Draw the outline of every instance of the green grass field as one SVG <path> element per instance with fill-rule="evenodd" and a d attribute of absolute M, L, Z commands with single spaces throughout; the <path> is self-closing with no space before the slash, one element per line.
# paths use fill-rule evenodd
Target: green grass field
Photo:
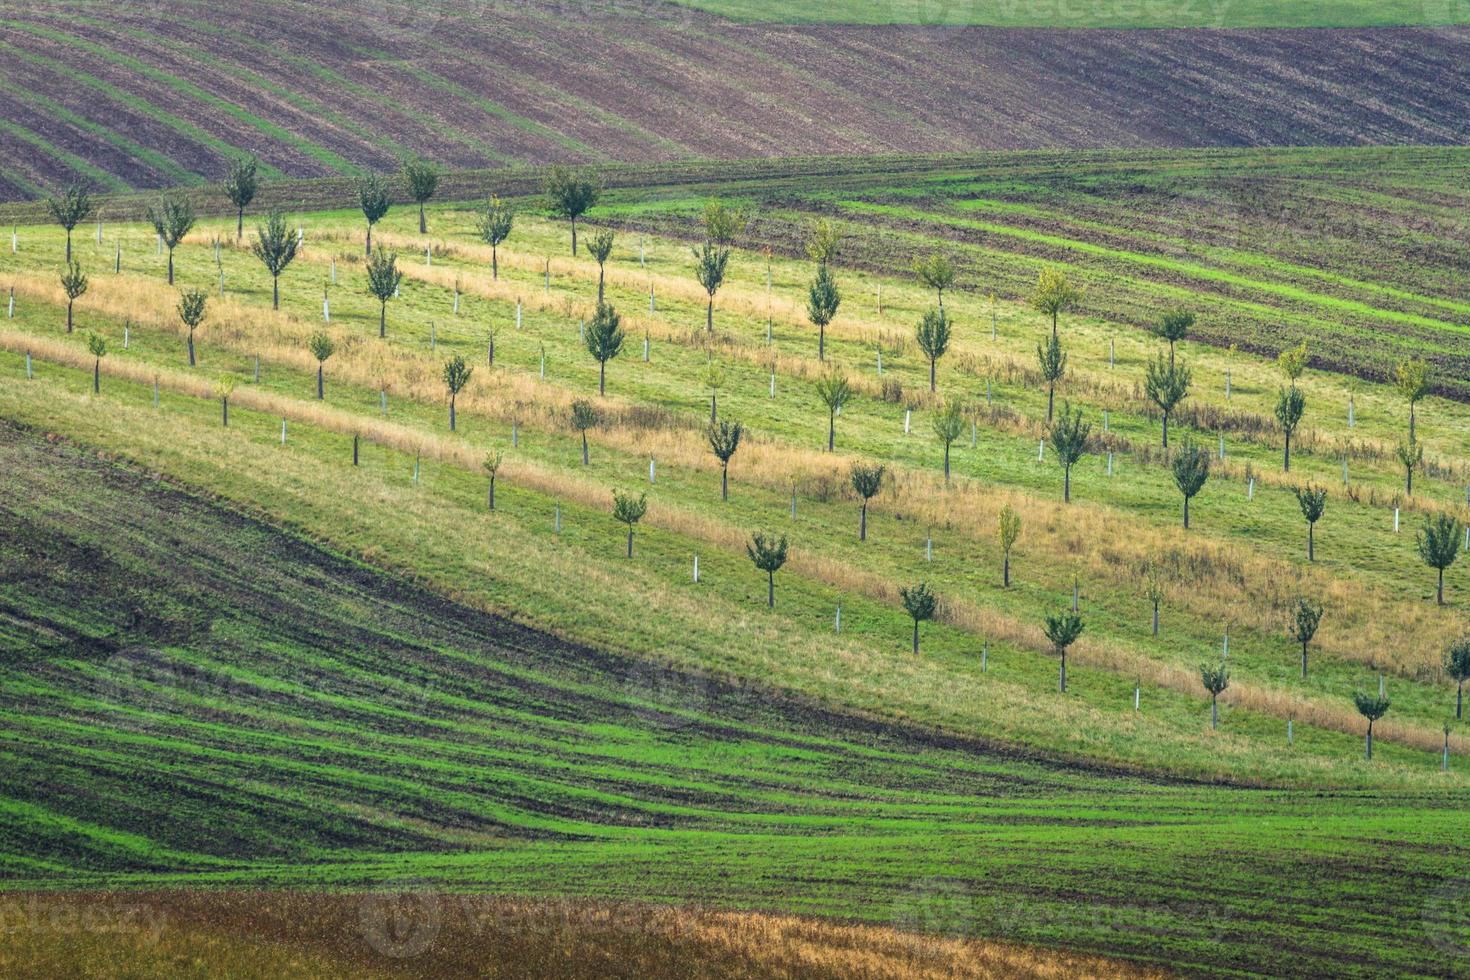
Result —
<path fill-rule="evenodd" d="M 567 256 L 566 226 L 523 212 L 493 280 L 465 209 L 434 207 L 426 240 L 400 206 L 375 231 L 407 273 L 378 340 L 378 304 L 363 289 L 361 217 L 342 211 L 301 215 L 307 249 L 282 279 L 282 313 L 269 310 L 269 280 L 220 219 L 205 219 L 175 256 L 180 286 L 216 291 L 191 370 L 150 231 L 112 222 L 74 242 L 93 282 L 66 334 L 58 229 L 22 226 L 0 272 L 15 288 L 15 317 L 0 319 L 0 415 L 200 490 L 325 546 L 346 561 L 18 435 L 9 436 L 7 568 L 42 555 L 41 572 L 5 582 L 7 748 L 27 790 L 7 792 L 6 862 L 15 883 L 362 885 L 419 876 L 460 888 L 708 903 L 892 921 L 906 896 L 964 908 L 954 931 L 1110 953 L 1212 973 L 1249 972 L 1268 959 L 1314 973 L 1343 968 L 1434 974 L 1466 937 L 1442 896 L 1463 871 L 1464 733 L 1451 734 L 1450 773 L 1439 771 L 1454 691 L 1438 669 L 1441 647 L 1463 627 L 1464 565 L 1451 568 L 1442 609 L 1412 540 L 1427 513 L 1465 513 L 1467 405 L 1431 396 L 1417 414 L 1430 465 L 1407 498 L 1391 451 L 1406 414 L 1392 390 L 1367 378 L 1309 370 L 1307 419 L 1287 475 L 1270 415 L 1279 377 L 1268 358 L 1186 341 L 1196 387 L 1172 436 L 1226 447 L 1184 531 L 1140 384 L 1158 342 L 1106 309 L 1195 302 L 1208 340 L 1227 297 L 1193 279 L 1110 276 L 1119 251 L 1218 269 L 1148 231 L 1180 218 L 1141 210 L 1133 239 L 1092 229 L 1112 252 L 1027 255 L 967 239 L 955 216 L 983 198 L 1013 239 L 1027 234 L 1041 188 L 975 195 L 959 173 L 901 182 L 882 174 L 839 176 L 830 195 L 794 194 L 790 177 L 730 182 L 728 196 L 765 205 L 749 236 L 775 253 L 736 252 L 709 338 L 683 239 L 711 185 L 617 189 L 587 224 L 620 228 L 606 283 L 630 336 L 598 400 L 596 367 L 577 337 L 596 287 L 597 265 Z M 1060 468 L 1036 457 L 1046 399 L 1032 361 L 1048 323 L 1018 300 L 1043 260 L 1062 263 L 1089 287 L 1084 311 L 1061 320 L 1070 369 L 1058 395 L 1083 408 L 1099 437 L 1062 505 Z M 850 237 L 836 271 L 844 299 L 826 353 L 858 386 L 828 455 L 814 332 L 800 311 L 812 264 L 791 256 L 794 231 L 814 209 L 837 215 Z M 960 258 L 961 288 L 945 296 L 959 335 L 939 367 L 939 395 L 963 397 L 975 426 L 953 448 L 954 481 L 946 486 L 913 322 L 933 298 L 898 270 L 933 247 Z M 1303 310 L 1299 334 L 1325 347 L 1354 286 L 1333 280 L 1328 255 L 1281 262 L 1282 242 L 1240 227 L 1227 265 L 1252 268 L 1251 295 Z M 1448 195 L 1442 169 L 1409 186 L 1414 152 L 1322 156 L 1256 156 L 1284 179 L 1333 159 L 1349 175 L 1315 194 L 1358 200 L 1372 170 L 1395 176 L 1403 208 L 1373 217 L 1388 229 Z M 1459 298 L 1428 269 L 1401 291 L 1357 296 L 1366 324 L 1437 310 L 1435 331 L 1452 332 Z M 709 362 L 723 366 L 718 412 L 748 425 L 725 502 L 706 442 Z M 1075 583 L 1087 625 L 1062 696 L 1039 622 L 1071 603 Z M 846 470 L 854 459 L 883 459 L 891 472 L 860 544 Z M 791 536 L 772 611 L 743 542 L 761 528 Z M 1284 620 L 1299 594 L 1327 605 L 1305 681 Z M 942 597 L 916 658 L 896 587 L 924 580 Z M 1381 683 L 1393 701 L 1368 764 L 1349 694 Z M 1292 484 L 1310 478 L 1331 493 L 1310 566 Z M 1010 589 L 1001 588 L 995 514 L 1008 502 L 1024 519 Z M 613 488 L 649 494 L 631 561 L 610 510 Z M 451 435 L 439 370 L 453 353 L 477 366 Z M 1214 732 L 1198 665 L 1219 662 L 1227 631 L 1232 679 Z M 574 396 L 603 408 L 586 468 L 566 413 Z M 1141 578 L 1152 563 L 1167 579 L 1161 636 L 1151 636 Z M 321 329 L 337 340 L 320 403 L 306 337 Z M 1124 223 L 1107 192 L 1077 195 L 1100 225 Z M 128 785 L 130 802 L 101 823 L 81 816 Z M 492 515 L 480 460 L 505 452 Z M 109 340 L 95 396 L 88 333 Z M 1122 182 L 1112 156 L 1074 184 Z M 234 376 L 228 429 L 211 385 Z M 1225 166 L 1183 154 L 1168 167 L 1183 173 Z M 1363 254 L 1388 254 L 1383 232 L 1354 238 Z M 1435 353 L 1406 328 L 1393 351 Z M 406 577 L 416 588 L 358 569 L 359 559 Z M 606 653 L 575 653 L 521 626 Z M 1292 294 L 1311 268 L 1320 288 Z"/>
<path fill-rule="evenodd" d="M 674 0 L 679 3 L 742 21 L 762 23 L 892 25 L 918 25 L 932 27 L 986 26 L 1040 28 L 1283 28 L 1442 25 L 1466 23 L 1468 14 L 1462 6 L 1450 3 L 1425 3 L 1408 0 L 1374 3 L 1363 0 L 1341 3 L 1294 0 L 1251 0 L 1228 2 L 1155 4 L 1020 4 L 987 0 L 897 0 L 875 3 L 860 0 L 781 2 L 774 0 Z"/>

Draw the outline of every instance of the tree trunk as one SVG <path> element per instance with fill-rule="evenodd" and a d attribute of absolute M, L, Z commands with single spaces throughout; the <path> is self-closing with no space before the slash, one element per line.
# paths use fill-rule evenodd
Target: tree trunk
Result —
<path fill-rule="evenodd" d="M 722 467 L 722 501 L 728 501 L 728 464 L 724 464 Z"/>
<path fill-rule="evenodd" d="M 495 508 L 495 478 L 492 476 L 489 481 L 488 498 L 488 510 L 493 512 Z"/>
<path fill-rule="evenodd" d="M 1289 473 L 1290 467 L 1290 456 L 1291 436 L 1289 432 L 1285 435 L 1284 464 L 1284 471 Z"/>
<path fill-rule="evenodd" d="M 319 366 L 317 376 L 317 396 L 318 400 L 324 400 L 324 389 L 323 364 L 319 362 Z"/>
<path fill-rule="evenodd" d="M 187 339 L 187 346 L 189 361 L 189 365 L 192 367 L 196 366 L 195 348 L 194 341 L 194 333 L 191 327 Z"/>
<path fill-rule="evenodd" d="M 365 243 L 365 255 L 370 257 L 372 249 L 372 223 L 370 222 L 367 226 L 367 231 Z"/>
<path fill-rule="evenodd" d="M 1168 433 L 1169 413 L 1165 412 L 1163 415 L 1162 434 L 1162 448 L 1167 449 L 1168 447 Z"/>
<path fill-rule="evenodd" d="M 860 512 L 860 541 L 866 541 L 866 516 L 867 500 L 864 498 Z"/>
<path fill-rule="evenodd" d="M 360 437 L 358 433 L 354 433 L 353 442 L 353 466 L 355 467 L 359 465 L 360 453 Z"/>
<path fill-rule="evenodd" d="M 829 437 L 828 452 L 833 451 L 835 444 L 835 410 L 829 412 Z"/>
<path fill-rule="evenodd" d="M 633 556 L 633 532 L 630 526 L 627 536 L 627 557 L 630 558 Z"/>
<path fill-rule="evenodd" d="M 1457 686 L 1456 720 L 1462 720 L 1463 694 L 1463 680 Z"/>
<path fill-rule="evenodd" d="M 1003 587 L 1008 588 L 1009 586 L 1009 553 L 1006 551 L 1003 561 Z"/>
<path fill-rule="evenodd" d="M 224 427 L 228 427 L 229 421 L 229 412 L 228 397 L 222 399 L 222 421 Z"/>
<path fill-rule="evenodd" d="M 605 361 L 599 361 L 599 392 L 600 396 L 605 396 Z"/>
<path fill-rule="evenodd" d="M 582 460 L 584 466 L 588 465 L 588 441 L 584 430 L 582 434 Z"/>
<path fill-rule="evenodd" d="M 426 221 L 424 203 L 419 201 L 419 231 L 421 235 L 426 234 Z"/>
<path fill-rule="evenodd" d="M 1437 598 L 1437 605 L 1444 605 L 1443 594 L 1444 569 L 1440 568 L 1438 571 Z"/>
<path fill-rule="evenodd" d="M 174 283 L 174 267 L 173 258 L 174 252 L 171 246 L 168 251 L 168 259 L 167 263 L 168 269 L 168 274 L 167 281 L 171 287 Z"/>
<path fill-rule="evenodd" d="M 498 281 L 498 247 L 493 245 L 492 246 L 492 279 Z"/>
<path fill-rule="evenodd" d="M 774 608 L 774 571 L 768 571 L 768 608 Z"/>
<path fill-rule="evenodd" d="M 578 248 L 577 241 L 577 232 L 576 217 L 574 216 L 570 218 L 571 223 L 572 243 L 572 253 L 574 257 L 577 255 Z"/>
<path fill-rule="evenodd" d="M 950 463 L 950 443 L 945 442 L 944 465 L 944 477 L 946 482 L 948 482 L 951 474 Z"/>
<path fill-rule="evenodd" d="M 931 386 L 931 393 L 936 391 L 936 376 L 937 358 L 931 356 L 931 370 L 930 374 Z"/>
<path fill-rule="evenodd" d="M 1064 503 L 1070 503 L 1070 464 L 1064 468 Z"/>
<path fill-rule="evenodd" d="M 1308 672 L 1308 643 L 1304 641 L 1302 645 L 1301 668 L 1301 678 L 1306 680 Z"/>
<path fill-rule="evenodd" d="M 380 302 L 380 339 L 385 338 L 386 334 L 386 299 Z"/>
<path fill-rule="evenodd" d="M 1309 522 L 1308 549 L 1308 556 L 1309 562 L 1314 561 L 1314 522 Z"/>
<path fill-rule="evenodd" d="M 451 393 L 450 403 L 449 407 L 450 425 L 451 431 L 455 431 L 456 427 L 456 400 L 455 395 Z"/>
<path fill-rule="evenodd" d="M 66 229 L 66 241 L 65 260 L 68 265 L 72 262 L 72 244 L 71 229 Z"/>
<path fill-rule="evenodd" d="M 69 298 L 67 310 L 67 331 L 69 335 L 73 332 L 73 312 L 74 300 L 70 299 Z"/>
<path fill-rule="evenodd" d="M 94 394 L 100 394 L 100 358 L 97 358 L 94 362 Z"/>
<path fill-rule="evenodd" d="M 819 361 L 824 361 L 824 347 L 825 325 L 821 325 L 819 328 Z"/>
<path fill-rule="evenodd" d="M 1370 718 L 1366 735 L 1366 759 L 1371 761 L 1372 757 L 1372 742 L 1373 722 Z"/>
<path fill-rule="evenodd" d="M 605 271 L 603 266 L 600 262 L 599 267 L 598 305 L 601 305 L 604 300 L 604 295 Z"/>
<path fill-rule="evenodd" d="M 1159 629 L 1159 607 L 1156 601 L 1153 606 L 1152 625 L 1152 635 L 1157 638 Z"/>
<path fill-rule="evenodd" d="M 243 206 L 240 206 L 237 211 L 237 242 L 243 237 Z"/>
<path fill-rule="evenodd" d="M 1057 338 L 1057 329 L 1058 313 L 1053 311 L 1052 318 L 1052 338 Z"/>
<path fill-rule="evenodd" d="M 710 420 L 712 425 L 716 423 L 717 419 L 717 393 L 712 391 L 711 404 L 711 416 Z"/>
<path fill-rule="evenodd" d="M 1054 382 L 1050 382 L 1048 392 L 1048 407 L 1047 422 L 1049 423 L 1053 420 L 1054 402 Z"/>
<path fill-rule="evenodd" d="M 273 274 L 273 310 L 279 310 L 279 281 L 278 274 Z"/>
<path fill-rule="evenodd" d="M 1059 689 L 1061 693 L 1066 693 L 1066 654 L 1064 649 L 1060 656 Z"/>
<path fill-rule="evenodd" d="M 1412 496 L 1413 486 L 1412 478 L 1413 474 L 1413 470 L 1412 467 L 1406 467 L 1406 496 Z"/>
<path fill-rule="evenodd" d="M 913 632 L 913 643 L 912 647 L 914 656 L 919 654 L 919 621 L 915 618 Z"/>
<path fill-rule="evenodd" d="M 1184 529 L 1188 530 L 1190 526 L 1189 521 L 1189 511 L 1190 499 L 1187 495 L 1184 499 L 1183 522 Z"/>
<path fill-rule="evenodd" d="M 1212 695 L 1212 730 L 1216 730 L 1218 726 L 1218 711 L 1217 698 Z"/>

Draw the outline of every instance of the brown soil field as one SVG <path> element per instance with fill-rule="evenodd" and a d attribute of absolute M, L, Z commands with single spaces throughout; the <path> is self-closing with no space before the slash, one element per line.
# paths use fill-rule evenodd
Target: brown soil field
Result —
<path fill-rule="evenodd" d="M 392 167 L 405 153 L 422 153 L 454 169 L 555 161 L 657 161 L 835 154 L 934 153 L 986 149 L 1464 143 L 1470 136 L 1464 112 L 1470 81 L 1460 68 L 1470 50 L 1470 29 L 1085 31 L 740 24 L 672 5 L 542 4 L 453 0 L 418 6 L 412 17 L 342 0 L 319 4 L 256 0 L 225 6 L 173 0 L 104 8 L 77 0 L 10 6 L 0 49 L 0 199 L 17 200 L 78 175 L 113 189 L 153 187 L 222 176 L 230 153 L 256 152 L 273 173 L 306 178 Z"/>

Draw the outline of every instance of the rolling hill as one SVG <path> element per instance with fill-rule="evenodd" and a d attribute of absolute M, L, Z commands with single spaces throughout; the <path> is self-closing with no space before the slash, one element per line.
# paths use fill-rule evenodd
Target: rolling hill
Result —
<path fill-rule="evenodd" d="M 1043 148 L 1467 142 L 1470 81 L 1460 69 L 1470 51 L 1470 32 L 1453 26 L 1319 30 L 1053 30 L 887 24 L 786 24 L 727 19 L 718 13 L 676 5 L 482 3 L 465 0 L 403 8 L 256 0 L 229 6 L 177 0 L 104 7 L 80 0 L 6 7 L 0 37 L 0 199 L 29 198 L 62 181 L 81 177 L 104 189 L 146 188 L 219 179 L 232 153 L 258 153 L 270 176 L 312 177 L 391 168 L 401 156 L 417 152 L 456 169 L 554 161 L 631 161 Z M 1426 6 L 1410 22 L 1438 20 Z M 760 11 L 748 5 L 729 10 L 744 17 Z"/>

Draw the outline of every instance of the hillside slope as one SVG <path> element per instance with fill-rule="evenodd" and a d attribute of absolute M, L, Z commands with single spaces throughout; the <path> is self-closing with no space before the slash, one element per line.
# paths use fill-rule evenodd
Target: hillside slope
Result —
<path fill-rule="evenodd" d="M 272 173 L 306 177 L 390 168 L 403 153 L 422 153 L 456 168 L 561 160 L 655 160 L 1009 148 L 1399 143 L 1470 142 L 1464 113 L 1470 81 L 1461 69 L 1470 50 L 1470 32 L 1457 28 L 1260 31 L 1075 31 L 737 23 L 674 5 L 542 7 L 530 4 L 453 2 L 419 7 L 405 18 L 348 4 L 252 0 L 226 8 L 183 0 L 104 8 L 75 0 L 8 8 L 0 34 L 0 199 L 19 199 L 78 175 L 103 188 L 150 187 L 220 178 L 232 152 L 257 152 Z"/>
<path fill-rule="evenodd" d="M 0 875 L 10 887 L 174 884 L 408 887 L 410 880 L 451 888 L 793 910 L 967 936 L 1001 937 L 1185 964 L 1198 975 L 1256 971 L 1264 961 L 1302 976 L 1330 972 L 1343 935 L 1360 944 L 1362 975 L 1437 970 L 1435 942 L 1455 942 L 1462 924 L 1443 908 L 1466 857 L 1452 839 L 1463 821 L 1451 796 L 1271 792 L 1158 781 L 1012 755 L 910 726 L 884 724 L 570 644 L 472 610 L 127 470 L 0 426 L 0 608 L 4 773 L 0 778 Z M 1200 853 L 1216 854 L 1209 877 L 1197 874 Z"/>

